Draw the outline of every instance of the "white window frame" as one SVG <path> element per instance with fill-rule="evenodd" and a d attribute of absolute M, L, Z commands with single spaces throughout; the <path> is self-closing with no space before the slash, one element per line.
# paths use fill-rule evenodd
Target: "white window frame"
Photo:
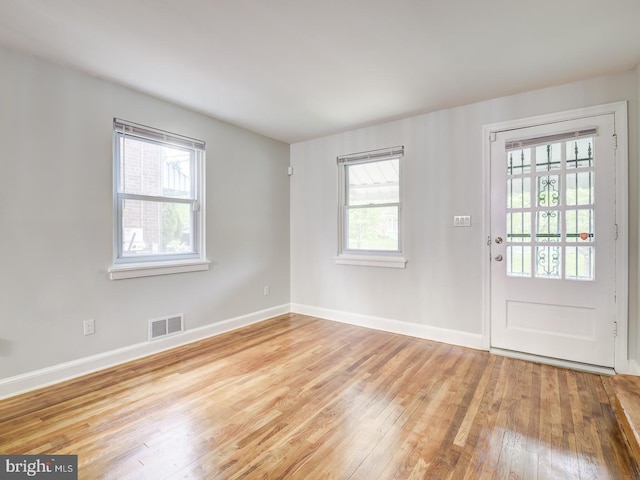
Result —
<path fill-rule="evenodd" d="M 123 120 L 114 118 L 113 123 L 113 206 L 114 215 L 113 232 L 113 264 L 109 271 L 109 278 L 113 280 L 208 270 L 210 262 L 206 259 L 205 218 L 205 142 Z M 119 191 L 121 171 L 120 166 L 121 153 L 120 141 L 122 137 L 135 139 L 152 143 L 192 150 L 194 155 L 194 168 L 192 181 L 193 199 L 178 199 L 171 197 L 132 194 Z M 193 253 L 156 254 L 136 256 L 123 256 L 123 238 L 122 203 L 126 199 L 182 204 L 191 204 L 192 220 Z"/>
<path fill-rule="evenodd" d="M 338 254 L 335 258 L 335 263 L 341 265 L 352 265 L 397 268 L 405 268 L 407 262 L 403 255 L 403 216 L 402 212 L 403 186 L 402 180 L 404 147 L 400 146 L 391 148 L 376 150 L 352 154 L 337 157 L 338 169 L 338 198 L 339 209 L 338 220 Z M 399 159 L 399 199 L 397 203 L 398 211 L 398 250 L 389 251 L 383 250 L 350 249 L 347 247 L 349 198 L 348 189 L 349 189 L 347 169 L 352 165 L 377 162 L 394 159 Z M 396 202 L 387 205 L 396 205 Z"/>

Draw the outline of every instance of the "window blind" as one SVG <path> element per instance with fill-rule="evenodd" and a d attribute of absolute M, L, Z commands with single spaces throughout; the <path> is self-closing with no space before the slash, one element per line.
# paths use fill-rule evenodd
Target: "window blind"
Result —
<path fill-rule="evenodd" d="M 361 152 L 337 157 L 338 164 L 352 164 L 383 160 L 392 158 L 396 158 L 404 155 L 404 146 L 396 146 L 398 147 Z"/>
<path fill-rule="evenodd" d="M 516 140 L 512 140 L 505 142 L 505 147 L 506 151 L 517 149 L 529 148 L 534 146 L 545 145 L 569 139 L 577 139 L 583 137 L 597 135 L 597 128 L 590 128 L 588 129 L 580 130 L 539 137 Z"/>
<path fill-rule="evenodd" d="M 171 133 L 120 119 L 114 118 L 113 124 L 115 132 L 120 133 L 126 136 L 132 136 L 150 140 L 158 141 L 176 146 L 181 147 L 204 151 L 205 147 L 205 142 L 203 141 Z"/>

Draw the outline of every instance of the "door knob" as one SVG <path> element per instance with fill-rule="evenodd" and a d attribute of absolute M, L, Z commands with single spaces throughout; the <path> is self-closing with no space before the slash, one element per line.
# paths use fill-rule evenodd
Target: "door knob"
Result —
<path fill-rule="evenodd" d="M 503 256 L 501 255 L 497 255 L 494 259 L 497 261 L 501 261 L 503 260 Z"/>
<path fill-rule="evenodd" d="M 504 240 L 500 237 L 498 237 L 495 239 L 495 243 L 497 244 L 501 244 L 503 241 Z"/>

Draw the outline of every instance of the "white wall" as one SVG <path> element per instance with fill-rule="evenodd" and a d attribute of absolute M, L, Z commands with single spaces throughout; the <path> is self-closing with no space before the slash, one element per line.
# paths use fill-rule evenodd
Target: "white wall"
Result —
<path fill-rule="evenodd" d="M 291 186 L 291 300 L 294 308 L 303 311 L 324 310 L 337 317 L 360 314 L 359 323 L 367 324 L 367 315 L 411 324 L 404 331 L 426 332 L 427 336 L 442 329 L 452 330 L 452 335 L 439 335 L 440 339 L 459 338 L 458 333 L 470 334 L 471 344 L 482 335 L 483 281 L 483 263 L 487 254 L 483 234 L 483 156 L 482 129 L 483 125 L 554 112 L 624 100 L 629 100 L 630 128 L 631 189 L 638 191 L 637 145 L 638 125 L 636 120 L 638 81 L 634 72 L 598 78 L 413 117 L 292 145 L 291 159 L 294 170 Z M 336 156 L 404 144 L 404 188 L 405 250 L 408 263 L 405 270 L 368 267 L 336 265 L 333 260 L 337 247 L 337 177 Z M 630 290 L 634 296 L 638 290 L 637 273 L 637 235 L 632 235 L 632 283 Z M 472 215 L 471 228 L 453 228 L 453 215 Z M 638 232 L 637 193 L 632 196 L 630 231 Z M 637 307 L 634 303 L 631 319 L 637 323 Z M 369 323 L 383 325 L 382 319 L 374 319 Z M 638 330 L 633 326 L 634 344 Z"/>
<path fill-rule="evenodd" d="M 286 169 L 290 158 L 288 145 L 101 80 L 6 49 L 0 49 L 0 254 L 0 380 L 147 341 L 147 319 L 184 312 L 186 329 L 190 330 L 289 303 L 289 181 Z M 212 262 L 210 271 L 115 281 L 106 279 L 112 256 L 112 124 L 113 116 L 207 141 L 207 253 Z M 82 336 L 82 321 L 91 318 L 96 320 L 96 335 Z M 263 285 L 270 285 L 270 296 L 263 296 Z"/>
<path fill-rule="evenodd" d="M 629 329 L 629 356 L 636 361 L 636 369 L 635 374 L 640 375 L 640 303 L 638 299 L 640 294 L 640 195 L 640 63 L 636 70 L 637 96 L 636 107 L 634 113 L 635 117 L 630 116 L 636 120 L 636 135 L 637 149 L 634 155 L 630 150 L 629 173 L 629 188 L 630 206 L 629 210 L 630 224 L 630 239 L 629 244 L 630 256 L 629 309 L 630 322 Z M 633 138 L 633 123 L 630 123 L 630 137 Z"/>

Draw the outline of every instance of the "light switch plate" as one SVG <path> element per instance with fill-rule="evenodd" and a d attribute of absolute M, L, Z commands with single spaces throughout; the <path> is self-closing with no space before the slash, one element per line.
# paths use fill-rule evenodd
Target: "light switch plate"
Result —
<path fill-rule="evenodd" d="M 471 225 L 471 216 L 466 215 L 468 216 L 454 216 L 454 220 L 453 225 L 456 227 L 470 227 Z"/>

